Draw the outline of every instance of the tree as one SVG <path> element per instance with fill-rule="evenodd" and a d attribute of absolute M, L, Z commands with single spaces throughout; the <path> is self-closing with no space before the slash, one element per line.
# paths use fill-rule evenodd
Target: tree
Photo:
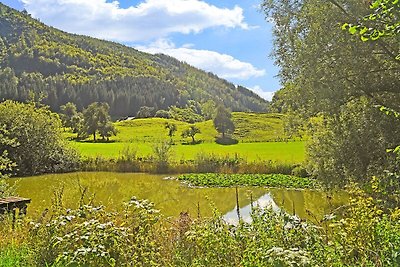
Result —
<path fill-rule="evenodd" d="M 75 170 L 78 166 L 79 157 L 76 152 L 65 145 L 61 132 L 61 123 L 58 114 L 52 112 L 46 107 L 37 107 L 32 103 L 25 104 L 12 101 L 6 101 L 0 104 L 0 125 L 4 125 L 7 136 L 10 140 L 15 140 L 13 145 L 1 145 L 1 151 L 7 151 L 8 158 L 18 166 L 12 172 L 22 176 L 27 175 L 33 175 L 43 173 L 68 171 Z"/>
<path fill-rule="evenodd" d="M 377 108 L 371 105 L 371 100 L 364 98 L 347 103 L 338 116 L 313 119 L 313 135 L 310 141 L 307 145 L 307 150 L 308 158 L 307 162 L 309 171 L 320 178 L 325 184 L 334 186 L 339 185 L 343 186 L 352 181 L 363 183 L 369 183 L 369 177 L 380 174 L 387 169 L 391 170 L 396 169 L 398 165 L 398 161 L 395 154 L 391 153 L 387 153 L 387 148 L 393 148 L 400 143 L 400 125 L 399 118 L 387 116 Z"/>
<path fill-rule="evenodd" d="M 105 140 L 109 141 L 109 138 L 114 135 L 115 136 L 117 135 L 117 131 L 112 122 L 110 121 L 108 121 L 104 123 L 101 123 L 99 129 L 99 133 L 103 140 Z"/>
<path fill-rule="evenodd" d="M 111 118 L 109 114 L 109 105 L 106 103 L 102 103 L 96 102 L 91 104 L 83 111 L 84 125 L 85 132 L 89 135 L 93 135 L 93 140 L 96 141 L 96 133 L 99 132 L 103 139 L 110 137 L 112 134 L 116 135 L 116 131 L 114 127 L 111 122 Z"/>
<path fill-rule="evenodd" d="M 225 138 L 225 135 L 228 134 L 233 133 L 235 129 L 235 127 L 231 119 L 231 114 L 227 109 L 222 106 L 219 106 L 216 111 L 216 113 L 215 117 L 213 121 L 215 129 L 220 133 L 222 134 L 222 138 Z"/>
<path fill-rule="evenodd" d="M 202 114 L 205 120 L 209 120 L 213 118 L 215 115 L 216 108 L 216 103 L 212 100 L 208 100 L 208 101 L 202 104 L 201 107 Z"/>
<path fill-rule="evenodd" d="M 84 139 L 88 137 L 88 135 L 85 128 L 84 115 L 80 112 L 79 111 L 76 115 L 71 118 L 71 125 L 73 132 L 77 134 L 77 139 Z"/>
<path fill-rule="evenodd" d="M 0 151 L 3 151 L 1 155 L 0 156 L 0 198 L 8 197 L 9 196 L 13 194 L 14 192 L 13 188 L 6 182 L 4 178 L 6 178 L 10 175 L 8 175 L 12 170 L 12 169 L 16 167 L 16 164 L 9 159 L 8 154 L 7 148 L 10 147 L 14 147 L 17 145 L 15 141 L 16 140 L 9 139 L 8 136 L 8 132 L 4 127 L 0 127 Z"/>
<path fill-rule="evenodd" d="M 173 123 L 166 123 L 165 128 L 168 129 L 168 135 L 170 138 L 172 143 L 172 138 L 177 130 L 177 125 Z"/>
<path fill-rule="evenodd" d="M 391 9 L 395 14 L 384 19 L 380 14 L 386 10 L 381 4 L 389 3 L 398 5 L 397 1 L 376 0 L 372 2 L 372 7 L 378 3 L 372 14 L 366 1 L 322 0 L 309 1 L 287 0 L 265 0 L 263 6 L 267 16 L 273 20 L 275 26 L 274 33 L 275 37 L 274 54 L 277 65 L 281 66 L 280 77 L 284 87 L 274 97 L 272 106 L 281 111 L 292 111 L 303 116 L 304 120 L 319 121 L 318 126 L 311 128 L 312 140 L 307 150 L 309 165 L 315 175 L 331 184 L 344 184 L 351 180 L 363 182 L 372 175 L 379 175 L 383 169 L 395 165 L 395 159 L 387 155 L 386 150 L 397 139 L 399 124 L 398 120 L 389 121 L 381 115 L 376 106 L 387 106 L 397 110 L 400 106 L 400 61 L 396 59 L 400 49 L 399 35 L 393 35 L 391 29 L 382 33 L 373 29 L 389 29 L 398 22 L 398 7 Z M 383 34 L 375 41 L 374 33 Z M 342 29 L 350 31 L 351 35 Z"/>
<path fill-rule="evenodd" d="M 275 26 L 274 30 L 275 40 L 273 56 L 281 70 L 279 75 L 284 86 L 285 94 L 278 94 L 282 101 L 292 106 L 288 107 L 296 112 L 300 112 L 309 117 L 324 112 L 330 114 L 339 114 L 341 106 L 352 100 L 364 96 L 372 99 L 377 104 L 388 105 L 393 108 L 398 108 L 400 104 L 400 93 L 398 89 L 400 85 L 400 80 L 394 78 L 400 76 L 400 64 L 394 59 L 400 49 L 400 43 L 398 38 L 389 38 L 375 42 L 361 42 L 356 35 L 350 36 L 337 25 L 350 24 L 356 24 L 364 18 L 369 12 L 368 4 L 363 1 L 353 0 L 349 1 L 339 0 L 333 0 L 325 1 L 321 0 L 311 1 L 285 0 L 265 0 L 263 6 L 267 16 L 273 20 Z M 380 19 L 373 22 L 379 28 Z"/>
<path fill-rule="evenodd" d="M 171 118 L 171 114 L 166 110 L 159 110 L 155 113 L 154 117 L 162 118 L 166 118 L 167 119 Z"/>
<path fill-rule="evenodd" d="M 181 136 L 184 138 L 189 137 L 193 138 L 192 139 L 192 143 L 195 144 L 196 140 L 195 142 L 195 135 L 201 133 L 200 129 L 195 126 L 196 125 L 191 125 L 189 128 L 183 131 Z"/>
<path fill-rule="evenodd" d="M 74 118 L 77 114 L 77 109 L 75 104 L 70 102 L 69 102 L 64 105 L 60 106 L 60 117 L 62 121 L 64 127 L 71 127 L 71 129 L 74 125 L 73 124 L 73 116 Z"/>
<path fill-rule="evenodd" d="M 152 117 L 152 114 L 154 110 L 154 107 L 142 106 L 137 113 L 136 117 L 139 118 L 147 118 Z"/>

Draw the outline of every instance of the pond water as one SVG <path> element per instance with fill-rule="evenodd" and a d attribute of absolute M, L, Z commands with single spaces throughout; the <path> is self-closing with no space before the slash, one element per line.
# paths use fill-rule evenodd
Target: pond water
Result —
<path fill-rule="evenodd" d="M 143 199 L 149 199 L 164 216 L 177 216 L 183 211 L 189 212 L 190 216 L 197 217 L 200 211 L 200 216 L 211 216 L 215 207 L 228 221 L 236 220 L 237 216 L 236 199 L 236 188 L 191 188 L 177 180 L 165 179 L 166 175 L 157 175 L 138 173 L 83 172 L 76 173 L 47 175 L 24 178 L 16 178 L 10 179 L 11 183 L 15 184 L 19 195 L 23 197 L 31 198 L 32 202 L 28 207 L 28 215 L 35 216 L 41 214 L 45 209 L 50 207 L 56 192 L 63 192 L 63 203 L 65 207 L 73 208 L 77 206 L 80 199 L 82 189 L 87 188 L 86 198 L 94 194 L 94 204 L 98 205 L 102 204 L 111 209 L 122 209 L 123 203 L 128 201 L 133 196 Z M 252 205 L 271 206 L 275 209 L 283 209 L 291 214 L 295 213 L 302 218 L 310 218 L 306 211 L 310 211 L 314 215 L 319 218 L 328 213 L 335 208 L 346 203 L 348 199 L 347 194 L 343 192 L 337 192 L 329 195 L 325 192 L 310 190 L 296 190 L 254 187 L 238 187 L 240 215 L 244 218 L 248 217 Z"/>

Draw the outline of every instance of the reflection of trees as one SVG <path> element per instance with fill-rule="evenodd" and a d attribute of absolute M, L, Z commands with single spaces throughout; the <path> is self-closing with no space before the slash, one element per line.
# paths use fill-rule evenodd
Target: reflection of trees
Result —
<path fill-rule="evenodd" d="M 271 191 L 275 201 L 278 206 L 283 207 L 284 210 L 292 214 L 294 206 L 296 214 L 301 218 L 312 219 L 314 215 L 317 218 L 322 218 L 326 214 L 330 213 L 335 208 L 346 203 L 348 199 L 347 193 L 343 192 L 336 192 L 332 194 L 320 191 L 310 190 L 291 190 L 273 189 Z M 312 216 L 308 215 L 307 211 L 310 211 L 313 215 Z M 328 200 L 328 196 L 331 197 Z"/>
<path fill-rule="evenodd" d="M 193 216 L 197 216 L 197 206 L 199 203 L 202 216 L 208 216 L 212 215 L 212 206 L 214 205 L 222 215 L 236 206 L 235 188 L 189 188 L 181 184 L 177 181 L 163 180 L 161 175 L 139 174 L 107 173 L 100 172 L 98 173 L 84 173 L 49 175 L 27 178 L 19 181 L 18 194 L 32 198 L 32 203 L 29 210 L 30 214 L 40 214 L 43 210 L 51 205 L 51 201 L 54 189 L 64 186 L 63 196 L 64 194 L 63 203 L 68 207 L 76 207 L 80 197 L 78 182 L 79 177 L 79 184 L 84 187 L 88 187 L 87 196 L 95 195 L 95 204 L 103 204 L 109 209 L 123 209 L 123 202 L 127 201 L 133 196 L 144 199 L 148 199 L 155 203 L 157 209 L 160 209 L 165 216 L 177 216 L 182 211 L 187 211 Z M 239 188 L 239 202 L 240 206 L 245 206 L 250 204 L 250 197 L 246 188 Z M 266 193 L 267 189 L 257 188 L 251 189 L 254 200 Z"/>
<path fill-rule="evenodd" d="M 23 196 L 31 198 L 32 202 L 28 212 L 32 214 L 39 214 L 51 205 L 54 189 L 64 185 L 64 195 L 63 202 L 66 207 L 76 207 L 80 196 L 78 182 L 84 187 L 88 187 L 88 197 L 95 193 L 95 204 L 103 204 L 109 209 L 123 209 L 123 204 L 133 196 L 154 202 L 157 208 L 166 216 L 177 216 L 182 211 L 188 211 L 193 217 L 197 216 L 197 205 L 200 205 L 201 216 L 211 216 L 213 207 L 217 208 L 220 213 L 224 214 L 234 209 L 236 204 L 235 188 L 189 188 L 174 180 L 162 180 L 163 176 L 146 174 L 131 174 L 98 172 L 100 173 L 78 173 L 40 176 L 22 179 L 18 183 L 18 193 Z M 308 218 L 306 210 L 310 210 L 314 214 L 320 217 L 329 212 L 330 208 L 326 198 L 327 194 L 322 192 L 307 190 L 298 191 L 294 190 L 258 188 L 239 188 L 239 204 L 241 208 L 250 205 L 250 191 L 254 202 L 268 192 L 272 193 L 275 203 L 286 211 L 292 214 L 293 202 L 297 214 L 302 218 Z M 345 194 L 333 194 L 332 202 L 334 207 L 346 202 L 347 198 Z"/>

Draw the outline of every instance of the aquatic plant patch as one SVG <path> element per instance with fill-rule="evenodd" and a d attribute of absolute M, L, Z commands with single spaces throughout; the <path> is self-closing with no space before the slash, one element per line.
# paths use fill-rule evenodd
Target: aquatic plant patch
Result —
<path fill-rule="evenodd" d="M 297 188 L 301 189 L 306 188 L 314 188 L 318 187 L 317 181 L 311 178 L 303 178 L 289 175 L 279 174 L 230 174 L 208 173 L 203 174 L 186 174 L 178 176 L 178 180 L 185 181 L 189 184 L 193 186 L 223 187 L 238 186 L 261 186 L 272 187 L 293 188 Z"/>

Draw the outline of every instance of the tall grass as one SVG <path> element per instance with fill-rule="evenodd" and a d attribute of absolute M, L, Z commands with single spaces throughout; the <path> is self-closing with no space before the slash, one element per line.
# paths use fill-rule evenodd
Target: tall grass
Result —
<path fill-rule="evenodd" d="M 135 148 L 127 147 L 120 152 L 118 158 L 108 158 L 101 156 L 91 157 L 83 159 L 81 169 L 84 171 L 102 171 L 125 172 L 172 173 L 240 173 L 282 174 L 292 174 L 292 171 L 299 165 L 294 163 L 268 160 L 249 161 L 236 154 L 232 157 L 228 156 L 222 156 L 214 153 L 209 154 L 202 152 L 197 154 L 194 160 L 181 160 L 177 161 L 172 155 L 172 151 L 173 147 L 167 141 L 154 146 L 152 155 L 145 157 L 138 156 Z"/>

